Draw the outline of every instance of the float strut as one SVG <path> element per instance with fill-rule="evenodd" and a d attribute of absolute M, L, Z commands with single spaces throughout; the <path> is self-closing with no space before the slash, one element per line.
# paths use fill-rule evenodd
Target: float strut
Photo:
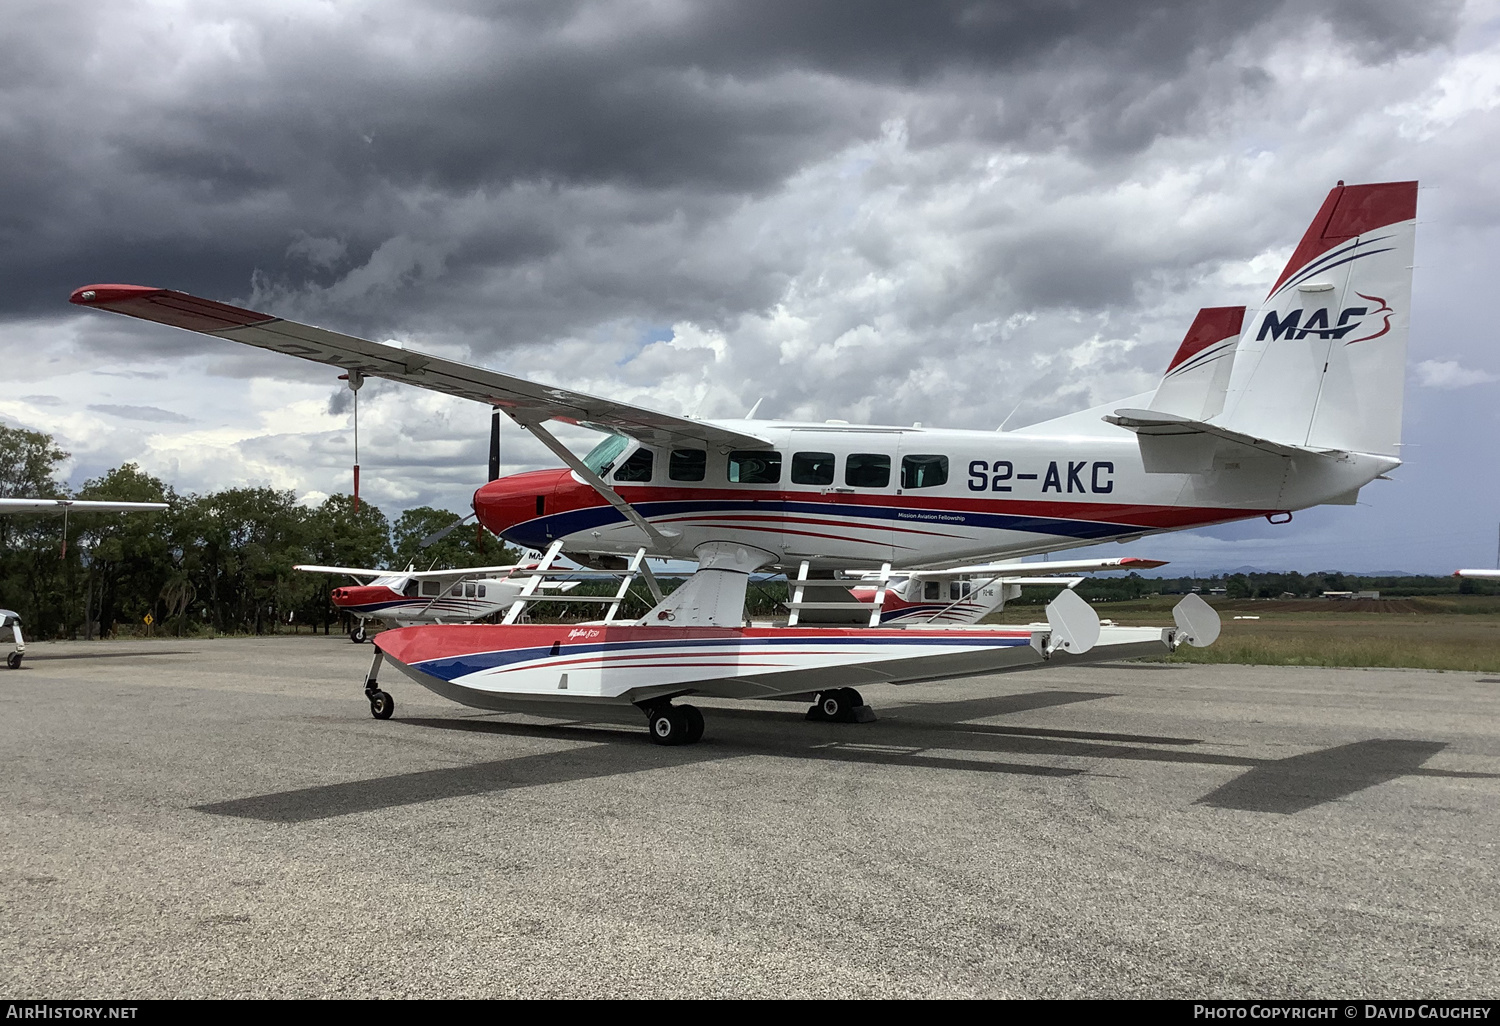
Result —
<path fill-rule="evenodd" d="M 378 690 L 378 673 L 384 658 L 384 652 L 376 646 L 372 662 L 365 683 L 365 692 L 368 697 Z"/>

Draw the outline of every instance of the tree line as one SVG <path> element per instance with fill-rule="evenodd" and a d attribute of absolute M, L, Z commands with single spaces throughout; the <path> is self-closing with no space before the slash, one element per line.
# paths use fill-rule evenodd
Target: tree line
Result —
<path fill-rule="evenodd" d="M 0 515 L 0 606 L 20 612 L 28 636 L 36 638 L 104 637 L 128 629 L 158 634 L 260 633 L 308 627 L 325 631 L 343 624 L 328 595 L 346 579 L 292 570 L 296 564 L 434 569 L 511 563 L 519 555 L 481 528 L 467 524 L 424 548 L 420 542 L 460 518 L 453 512 L 427 507 L 406 510 L 393 524 L 375 505 L 339 493 L 312 507 L 298 504 L 293 492 L 268 488 L 237 488 L 186 496 L 129 462 L 87 482 L 74 494 L 55 478 L 58 466 L 69 457 L 48 434 L 0 425 L 0 496 L 166 502 L 167 510 L 134 514 Z"/>
<path fill-rule="evenodd" d="M 262 487 L 183 495 L 130 462 L 86 482 L 75 494 L 55 479 L 58 466 L 69 457 L 48 434 L 0 425 L 0 496 L 166 502 L 169 509 L 156 513 L 43 516 L 0 515 L 0 607 L 20 612 L 29 636 L 37 638 L 104 637 L 123 630 L 160 634 L 265 633 L 290 629 L 346 627 L 328 594 L 347 579 L 292 570 L 294 564 L 437 569 L 513 563 L 520 555 L 478 526 L 467 525 L 424 547 L 421 542 L 459 518 L 454 512 L 427 507 L 408 509 L 392 524 L 375 505 L 337 493 L 313 508 L 298 504 L 293 493 Z M 1495 583 L 1448 577 L 1364 577 L 1329 571 L 1318 573 L 1247 573 L 1210 577 L 1147 578 L 1136 575 L 1090 578 L 1077 591 L 1092 601 L 1117 601 L 1224 588 L 1227 598 L 1315 597 L 1327 590 L 1380 590 L 1383 597 L 1500 592 Z M 787 588 L 783 581 L 757 580 L 746 600 L 751 616 L 784 614 Z M 540 618 L 598 616 L 593 607 L 537 606 Z M 1042 603 L 1053 597 L 1051 589 L 1030 589 L 1015 605 Z M 650 603 L 636 588 L 623 615 L 641 615 Z M 613 594 L 614 583 L 583 583 L 574 594 Z"/>

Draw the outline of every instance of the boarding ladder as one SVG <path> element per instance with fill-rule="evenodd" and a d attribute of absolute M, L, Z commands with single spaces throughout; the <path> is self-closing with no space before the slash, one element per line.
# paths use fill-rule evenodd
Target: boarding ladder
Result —
<path fill-rule="evenodd" d="M 644 579 L 655 600 L 659 602 L 662 597 L 659 585 L 646 562 L 646 548 L 639 548 L 629 562 L 616 592 L 612 595 L 560 595 L 544 593 L 546 575 L 561 551 L 562 541 L 553 542 L 535 568 L 514 571 L 516 576 L 530 577 L 503 619 L 504 624 L 515 624 L 528 605 L 539 602 L 582 603 L 608 604 L 609 608 L 604 618 L 605 623 L 614 622 L 634 581 L 638 576 Z"/>
<path fill-rule="evenodd" d="M 804 560 L 800 565 L 797 577 L 788 582 L 792 587 L 792 598 L 787 604 L 789 611 L 787 627 L 797 626 L 800 612 L 804 610 L 833 610 L 851 612 L 859 606 L 849 601 L 805 601 L 807 589 L 830 588 L 846 589 L 875 583 L 877 590 L 869 612 L 868 627 L 879 627 L 890 576 L 891 566 L 889 562 L 883 563 L 876 581 L 852 579 L 809 579 L 810 561 Z"/>

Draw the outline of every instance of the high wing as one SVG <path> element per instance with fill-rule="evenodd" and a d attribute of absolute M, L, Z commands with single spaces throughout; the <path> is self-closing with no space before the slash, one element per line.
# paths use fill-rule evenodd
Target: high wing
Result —
<path fill-rule="evenodd" d="M 1068 575 L 1104 571 L 1149 569 L 1165 565 L 1167 561 L 1128 557 L 1114 559 L 982 564 L 935 570 L 893 571 L 891 575 L 916 579 L 949 579 L 963 577 L 986 577 L 1005 580 L 1024 578 L 1038 578 L 1033 583 L 1054 583 L 1040 578 L 1039 574 Z M 878 571 L 861 572 L 860 577 L 877 577 Z M 1065 583 L 1060 577 L 1055 583 Z"/>
<path fill-rule="evenodd" d="M 1454 572 L 1454 576 L 1478 579 L 1500 579 L 1500 569 L 1493 570 L 1485 569 L 1461 569 Z"/>
<path fill-rule="evenodd" d="M 538 384 L 521 378 L 236 307 L 172 290 L 133 285 L 99 284 L 74 290 L 69 300 L 76 305 L 107 310 L 334 366 L 364 376 L 384 378 L 500 407 L 520 422 L 537 424 L 550 419 L 616 431 L 651 445 L 666 447 L 688 444 L 735 448 L 766 448 L 765 440 L 705 423 L 565 389 Z"/>
<path fill-rule="evenodd" d="M 300 571 L 318 573 L 346 575 L 358 578 L 373 578 L 392 576 L 404 576 L 399 571 L 340 567 L 316 565 L 294 565 L 293 569 Z"/>
<path fill-rule="evenodd" d="M 509 572 L 526 568 L 522 564 L 425 571 L 420 572 L 389 569 L 384 570 L 313 565 L 295 565 L 293 569 L 308 572 L 348 575 L 358 577 L 398 577 L 421 580 L 450 580 L 457 581 L 472 577 Z"/>
<path fill-rule="evenodd" d="M 53 499 L 0 498 L 0 514 L 53 514 L 60 515 L 66 512 L 138 512 L 166 510 L 168 503 L 144 502 L 118 502 L 87 500 Z"/>
<path fill-rule="evenodd" d="M 394 570 L 381 570 L 311 565 L 295 565 L 293 569 L 306 572 L 346 575 L 361 578 L 399 577 L 410 580 L 435 580 L 452 583 L 456 583 L 473 578 L 512 572 L 530 570 L 530 565 L 511 565 L 467 568 L 418 572 L 405 572 Z M 582 582 L 574 581 L 543 581 L 539 587 L 543 590 L 570 591 Z"/>

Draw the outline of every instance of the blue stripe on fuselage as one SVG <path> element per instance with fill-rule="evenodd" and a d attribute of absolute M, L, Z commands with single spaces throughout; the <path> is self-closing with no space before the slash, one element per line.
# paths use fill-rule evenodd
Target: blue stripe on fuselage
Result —
<path fill-rule="evenodd" d="M 786 500 L 714 500 L 635 502 L 634 506 L 646 519 L 692 513 L 710 516 L 730 512 L 799 513 L 857 517 L 875 521 L 898 521 L 916 525 L 976 527 L 1088 539 L 1105 539 L 1119 534 L 1141 532 L 1142 526 L 1109 522 L 954 510 L 915 509 L 908 507 L 802 502 Z M 544 551 L 552 539 L 625 522 L 625 517 L 608 503 L 528 520 L 501 531 L 502 539 L 527 547 Z"/>

